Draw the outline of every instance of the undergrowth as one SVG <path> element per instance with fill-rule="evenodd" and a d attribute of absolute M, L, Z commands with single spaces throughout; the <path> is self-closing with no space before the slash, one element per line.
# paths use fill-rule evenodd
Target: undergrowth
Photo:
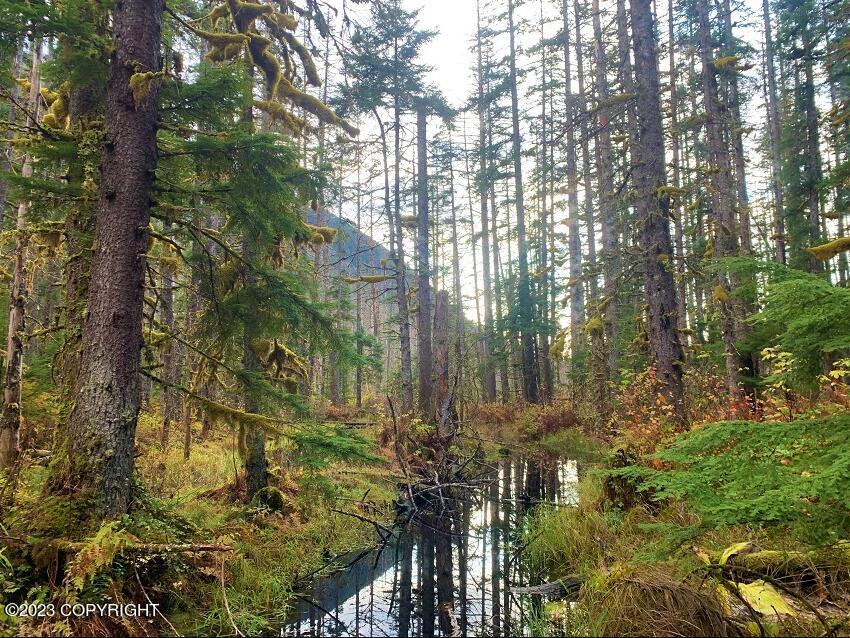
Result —
<path fill-rule="evenodd" d="M 0 551 L 0 602 L 146 602 L 148 598 L 158 603 L 164 616 L 151 620 L 105 622 L 101 619 L 51 619 L 28 623 L 0 614 L 0 634 L 158 635 L 214 635 L 239 632 L 253 636 L 275 630 L 292 610 L 300 589 L 309 586 L 310 577 L 347 552 L 371 546 L 375 540 L 373 526 L 334 510 L 349 511 L 383 522 L 392 519 L 397 477 L 376 450 L 372 431 L 351 433 L 333 425 L 305 423 L 288 439 L 269 442 L 270 481 L 278 495 L 275 508 L 244 501 L 244 484 L 236 441 L 229 431 L 214 432 L 207 440 L 193 442 L 187 463 L 179 440 L 164 448 L 159 443 L 160 420 L 145 414 L 139 423 L 136 496 L 129 516 L 104 524 L 95 534 L 78 540 L 71 551 L 48 538 L 32 536 L 39 523 L 28 519 L 28 513 L 41 503 L 45 468 L 37 463 L 26 467 L 20 476 L 14 506 L 2 513 L 2 533 L 23 540 L 14 548 Z M 136 549 L 150 543 L 174 545 L 205 543 L 231 547 L 231 551 L 152 553 Z M 66 525 L 62 537 L 73 538 L 73 529 Z M 63 529 L 60 521 L 54 521 L 50 529 Z"/>
<path fill-rule="evenodd" d="M 850 415 L 842 414 L 824 418 L 780 423 L 734 421 L 701 426 L 676 438 L 671 444 L 625 468 L 592 470 L 580 481 L 578 506 L 537 510 L 528 531 L 528 557 L 532 572 L 550 580 L 577 577 L 584 580 L 577 603 L 553 614 L 560 626 L 554 630 L 572 635 L 761 635 L 797 635 L 835 631 L 842 635 L 850 593 L 850 552 L 846 550 L 850 520 L 846 495 L 850 492 Z M 635 505 L 624 510 L 608 501 L 603 485 L 610 477 L 633 484 L 638 495 Z M 791 610 L 781 616 L 741 604 L 741 592 L 771 597 Z M 821 606 L 821 619 L 808 610 L 812 604 Z M 776 589 L 772 577 L 782 578 Z"/>

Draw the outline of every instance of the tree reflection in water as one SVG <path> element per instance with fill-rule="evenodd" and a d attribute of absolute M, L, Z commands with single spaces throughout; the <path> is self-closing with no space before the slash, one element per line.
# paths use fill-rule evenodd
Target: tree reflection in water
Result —
<path fill-rule="evenodd" d="M 467 636 L 524 636 L 530 616 L 541 603 L 539 596 L 514 595 L 510 587 L 539 584 L 524 563 L 520 548 L 527 512 L 542 502 L 568 506 L 576 500 L 577 467 L 573 461 L 544 464 L 519 457 L 506 457 L 488 470 L 480 489 L 461 491 L 439 499 L 439 506 L 420 512 L 413 520 L 398 528 L 394 537 L 381 551 L 370 554 L 336 574 L 317 580 L 312 591 L 313 600 L 299 605 L 292 621 L 281 629 L 282 636 L 386 636 L 417 637 L 462 635 Z"/>

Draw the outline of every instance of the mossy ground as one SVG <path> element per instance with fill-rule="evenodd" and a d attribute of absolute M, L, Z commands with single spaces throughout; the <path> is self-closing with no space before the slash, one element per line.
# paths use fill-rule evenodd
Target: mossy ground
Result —
<path fill-rule="evenodd" d="M 392 520 L 398 477 L 388 461 L 365 465 L 334 461 L 305 469 L 295 456 L 303 454 L 290 443 L 269 441 L 271 481 L 281 492 L 282 505 L 273 509 L 244 503 L 235 471 L 242 471 L 234 436 L 228 431 L 215 431 L 204 441 L 194 441 L 188 462 L 183 457 L 181 434 L 172 430 L 172 442 L 164 449 L 159 445 L 160 421 L 155 415 L 143 414 L 138 427 L 137 498 L 132 512 L 93 542 L 91 536 L 84 540 L 96 549 L 89 571 L 83 572 L 81 588 L 70 587 L 67 578 L 57 580 L 55 566 L 32 566 L 33 550 L 0 552 L 1 599 L 13 600 L 106 599 L 140 603 L 146 595 L 158 603 L 166 618 L 154 621 L 157 634 L 203 635 L 232 633 L 234 624 L 247 636 L 273 631 L 291 611 L 299 591 L 308 587 L 311 575 L 332 563 L 333 557 L 374 544 L 376 534 L 372 525 L 330 510 L 347 510 L 384 523 Z M 43 465 L 30 465 L 22 472 L 13 507 L 2 513 L 4 533 L 25 538 L 44 526 L 27 520 L 26 513 L 43 500 L 41 492 L 48 471 Z M 25 623 L 0 615 L 0 634 L 29 633 L 37 630 L 47 635 L 123 633 L 142 636 L 152 628 L 138 623 Z M 183 553 L 160 556 L 112 552 L 110 542 L 120 546 L 119 533 L 138 543 L 215 543 L 231 545 L 234 551 L 219 553 Z M 373 431 L 360 431 L 362 437 L 374 443 Z"/>
<path fill-rule="evenodd" d="M 725 584 L 740 576 L 742 582 L 751 582 L 757 577 L 709 569 L 701 555 L 716 563 L 727 549 L 746 540 L 757 550 L 775 550 L 777 556 L 788 556 L 790 552 L 818 551 L 794 533 L 791 524 L 746 523 L 722 525 L 710 524 L 696 515 L 687 498 L 654 500 L 650 497 L 625 511 L 611 504 L 604 489 L 610 458 L 587 468 L 579 484 L 578 505 L 535 510 L 527 534 L 529 568 L 546 582 L 576 576 L 585 581 L 574 604 L 552 603 L 543 608 L 550 622 L 539 625 L 543 635 L 658 635 L 763 635 L 822 635 L 827 628 L 808 608 L 805 601 L 818 601 L 827 625 L 835 628 L 835 635 L 847 635 L 846 612 L 850 598 L 850 571 L 844 560 L 803 573 L 782 571 L 781 582 L 795 594 L 783 597 L 798 611 L 793 617 L 756 614 L 753 619 L 750 612 L 723 593 Z M 543 446 L 557 452 L 558 447 L 551 438 Z M 568 456 L 568 445 L 560 449 Z"/>

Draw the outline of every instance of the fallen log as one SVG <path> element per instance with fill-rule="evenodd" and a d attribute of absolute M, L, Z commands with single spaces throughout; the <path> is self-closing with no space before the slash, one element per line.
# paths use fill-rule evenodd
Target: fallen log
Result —
<path fill-rule="evenodd" d="M 850 571 L 850 542 L 844 541 L 831 546 L 807 551 L 760 550 L 740 553 L 729 558 L 728 564 L 743 567 L 749 570 L 769 575 L 787 576 L 800 575 L 815 572 L 829 573 Z"/>

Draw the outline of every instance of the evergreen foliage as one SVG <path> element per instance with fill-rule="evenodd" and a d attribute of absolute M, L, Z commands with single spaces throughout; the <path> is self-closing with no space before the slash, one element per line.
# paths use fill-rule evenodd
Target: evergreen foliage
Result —
<path fill-rule="evenodd" d="M 641 489 L 649 490 L 654 500 L 681 499 L 710 527 L 752 523 L 787 526 L 795 535 L 805 540 L 827 544 L 845 538 L 850 528 L 850 516 L 846 496 L 850 487 L 850 442 L 847 436 L 850 416 L 839 414 L 827 418 L 781 422 L 732 421 L 707 425 L 681 436 L 669 447 L 651 456 L 668 466 L 660 471 L 634 467 L 621 470 L 612 470 L 613 474 L 642 479 Z"/>

